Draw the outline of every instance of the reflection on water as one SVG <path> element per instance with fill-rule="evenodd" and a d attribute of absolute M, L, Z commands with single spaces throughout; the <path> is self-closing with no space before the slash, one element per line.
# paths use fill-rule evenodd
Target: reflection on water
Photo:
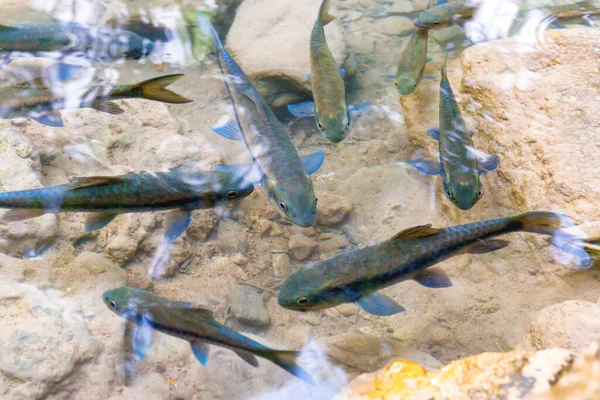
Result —
<path fill-rule="evenodd" d="M 488 351 L 506 351 L 517 346 L 534 315 L 544 307 L 570 299 L 597 301 L 598 238 L 592 228 L 599 217 L 595 203 L 600 187 L 596 171 L 597 27 L 600 4 L 593 2 L 487 0 L 483 1 L 361 0 L 197 0 L 183 4 L 164 1 L 4 0 L 0 34 L 0 207 L 5 208 L 0 226 L 1 325 L 0 390 L 1 398 L 220 399 L 330 399 L 359 374 L 375 371 L 395 359 L 410 359 L 432 370 L 454 359 Z"/>

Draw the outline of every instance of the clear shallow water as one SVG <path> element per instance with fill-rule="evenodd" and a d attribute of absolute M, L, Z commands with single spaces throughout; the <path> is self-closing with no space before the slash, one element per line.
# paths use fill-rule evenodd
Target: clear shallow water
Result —
<path fill-rule="evenodd" d="M 247 3 L 237 8 L 238 18 L 257 22 L 252 26 L 235 25 L 236 4 L 220 5 L 215 21 L 222 38 L 229 32 L 226 43 L 245 70 L 248 64 L 302 156 L 323 148 L 326 161 L 313 178 L 321 215 L 315 227 L 301 228 L 285 223 L 260 189 L 226 210 L 194 212 L 192 227 L 167 250 L 161 244 L 167 218 L 163 212 L 123 215 L 97 233 L 83 234 L 83 214 L 67 213 L 4 226 L 2 315 L 4 356 L 1 367 L 0 393 L 9 398 L 82 398 L 327 398 L 356 374 L 375 370 L 393 358 L 411 358 L 431 368 L 456 358 L 487 351 L 503 351 L 516 347 L 537 310 L 566 299 L 596 300 L 598 284 L 591 271 L 575 270 L 575 264 L 534 235 L 512 234 L 509 248 L 485 255 L 461 255 L 440 264 L 455 283 L 451 289 L 429 289 L 407 281 L 384 290 L 408 310 L 392 317 L 376 317 L 349 306 L 302 314 L 278 306 L 277 291 L 288 274 L 303 265 L 357 246 L 386 239 L 406 227 L 428 223 L 443 227 L 538 209 L 566 212 L 580 222 L 597 220 L 593 198 L 599 187 L 590 171 L 597 149 L 583 141 L 583 132 L 595 129 L 591 105 L 596 78 L 578 80 L 570 76 L 588 70 L 577 63 L 593 62 L 593 54 L 560 60 L 569 48 L 586 48 L 574 35 L 557 38 L 542 35 L 548 27 L 542 4 L 519 5 L 523 8 L 540 7 L 517 28 L 509 24 L 517 6 L 508 2 L 486 2 L 465 29 L 472 43 L 517 35 L 519 46 L 494 48 L 486 56 L 450 54 L 448 76 L 479 150 L 500 155 L 500 168 L 481 179 L 487 192 L 471 211 L 461 212 L 444 198 L 438 178 L 421 176 L 407 162 L 418 147 L 435 156 L 437 146 L 423 130 L 437 124 L 439 71 L 443 55 L 435 38 L 430 38 L 426 78 L 413 96 L 399 99 L 392 84 L 401 50 L 413 31 L 399 29 L 425 5 L 402 2 L 336 1 L 341 23 L 325 33 L 338 36 L 347 76 L 348 101 L 354 103 L 370 101 L 373 106 L 355 116 L 350 137 L 335 146 L 319 134 L 312 119 L 293 120 L 285 109 L 286 102 L 309 98 L 309 84 L 300 78 L 308 71 L 308 45 L 285 53 L 282 42 L 268 35 L 308 31 L 316 18 L 317 1 L 303 8 Z M 130 14 L 150 15 L 172 29 L 174 39 L 141 61 L 123 60 L 107 63 L 80 61 L 96 68 L 93 78 L 96 83 L 132 83 L 171 73 L 186 74 L 170 88 L 194 101 L 188 104 L 166 106 L 143 100 L 123 100 L 124 114 L 115 116 L 88 110 L 62 112 L 65 128 L 49 128 L 32 121 L 3 121 L 3 189 L 7 191 L 62 184 L 76 176 L 109 175 L 174 168 L 211 169 L 213 164 L 248 162 L 245 145 L 220 138 L 209 129 L 231 115 L 231 107 L 212 54 L 196 62 L 178 7 L 138 2 L 126 4 Z M 313 389 L 264 359 L 255 370 L 229 351 L 213 346 L 206 368 L 197 363 L 185 341 L 157 333 L 145 359 L 136 362 L 132 338 L 136 330 L 114 314 L 101 301 L 102 292 L 125 284 L 151 291 L 170 300 L 189 301 L 212 310 L 220 323 L 282 349 L 314 349 L 300 359 L 302 366 L 325 382 Z M 38 22 L 56 18 L 90 24 L 111 20 L 109 14 L 125 15 L 122 5 L 80 2 L 15 4 L 6 3 L 7 23 Z M 246 321 L 236 309 L 241 286 L 252 293 L 252 304 L 262 311 Z M 565 65 L 565 84 L 555 79 L 545 93 L 532 91 L 552 66 Z M 244 51 L 243 37 L 263 37 L 264 60 L 258 63 Z M 547 97 L 546 112 L 534 99 Z M 464 40 L 454 37 L 452 48 L 461 48 Z M 163 271 L 161 279 L 152 279 L 155 271 Z M 210 11 L 212 4 L 193 4 Z M 281 15 L 289 10 L 292 23 Z M 159 258 L 168 260 L 157 269 Z"/>

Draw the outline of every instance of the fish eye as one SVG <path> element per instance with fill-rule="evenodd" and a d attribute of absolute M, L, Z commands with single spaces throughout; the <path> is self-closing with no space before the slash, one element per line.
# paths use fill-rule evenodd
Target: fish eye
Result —
<path fill-rule="evenodd" d="M 319 202 L 318 201 L 318 198 L 315 198 L 315 203 Z"/>
<path fill-rule="evenodd" d="M 237 197 L 238 193 L 237 191 L 232 190 L 227 193 L 227 198 L 232 199 L 236 197 Z"/>
<path fill-rule="evenodd" d="M 393 87 L 397 89 L 397 85 L 396 81 L 393 81 Z"/>
<path fill-rule="evenodd" d="M 282 210 L 285 211 L 287 210 L 287 206 L 284 202 L 280 202 L 279 205 Z"/>
<path fill-rule="evenodd" d="M 305 297 L 301 297 L 297 299 L 297 304 L 302 305 L 307 305 L 309 303 L 309 299 Z"/>
<path fill-rule="evenodd" d="M 479 198 L 483 196 L 483 189 L 479 189 L 477 193 L 477 195 Z"/>
<path fill-rule="evenodd" d="M 431 25 L 437 26 L 441 23 L 439 21 L 435 21 L 431 23 L 433 24 Z"/>
<path fill-rule="evenodd" d="M 317 122 L 317 125 L 320 130 L 322 130 L 323 129 L 323 125 L 319 122 Z"/>
<path fill-rule="evenodd" d="M 118 308 L 117 303 L 113 300 L 109 302 L 110 307 L 115 310 L 119 309 Z"/>
<path fill-rule="evenodd" d="M 446 192 L 445 192 L 448 197 L 451 198 L 453 197 L 453 194 L 451 190 L 450 189 L 446 189 Z"/>

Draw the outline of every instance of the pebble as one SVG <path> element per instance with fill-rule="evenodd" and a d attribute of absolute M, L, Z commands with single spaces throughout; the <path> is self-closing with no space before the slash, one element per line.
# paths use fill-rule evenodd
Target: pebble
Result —
<path fill-rule="evenodd" d="M 295 258 L 300 261 L 304 260 L 309 257 L 317 245 L 315 241 L 303 235 L 299 234 L 295 234 L 291 236 L 289 242 L 288 247 L 294 257 Z"/>
<path fill-rule="evenodd" d="M 248 251 L 247 235 L 245 226 L 233 220 L 226 218 L 222 218 L 218 224 L 218 244 L 221 251 L 232 254 L 239 253 L 244 254 Z"/>
<path fill-rule="evenodd" d="M 315 315 L 314 313 L 309 313 L 311 314 L 304 314 L 299 317 L 299 320 L 313 326 L 317 326 L 321 324 L 321 322 L 320 318 Z"/>
<path fill-rule="evenodd" d="M 288 253 L 274 253 L 272 256 L 272 260 L 273 272 L 276 277 L 287 277 L 290 273 L 290 259 Z"/>
<path fill-rule="evenodd" d="M 245 265 L 248 263 L 249 259 L 240 253 L 236 253 L 232 259 L 232 260 L 235 264 L 240 266 Z"/>
<path fill-rule="evenodd" d="M 265 306 L 264 301 L 262 296 L 254 290 L 246 286 L 241 285 L 237 285 L 232 300 L 231 309 L 233 314 L 238 321 L 245 324 L 261 327 L 267 326 L 270 322 L 270 318 Z"/>
<path fill-rule="evenodd" d="M 394 4 L 388 10 L 388 14 L 393 15 L 410 13 L 410 12 L 414 11 L 414 7 L 412 3 L 408 0 L 398 0 L 394 2 Z"/>
<path fill-rule="evenodd" d="M 331 226 L 340 224 L 352 210 L 352 204 L 348 198 L 328 193 L 318 192 L 317 195 L 318 200 L 317 211 L 317 223 L 321 225 Z"/>
<path fill-rule="evenodd" d="M 373 51 L 375 42 L 373 38 L 362 33 L 360 34 L 350 34 L 346 36 L 346 40 L 347 46 L 351 49 L 356 53 L 361 54 L 371 54 Z"/>
<path fill-rule="evenodd" d="M 337 309 L 341 315 L 345 317 L 352 316 L 358 313 L 359 311 L 359 307 L 354 304 L 350 303 L 346 303 L 348 304 L 343 304 L 339 306 L 335 307 L 335 309 Z"/>
<path fill-rule="evenodd" d="M 411 19 L 403 16 L 393 16 L 384 18 L 375 21 L 375 30 L 384 34 L 389 35 L 398 36 L 402 36 L 407 34 L 413 31 L 415 27 Z"/>

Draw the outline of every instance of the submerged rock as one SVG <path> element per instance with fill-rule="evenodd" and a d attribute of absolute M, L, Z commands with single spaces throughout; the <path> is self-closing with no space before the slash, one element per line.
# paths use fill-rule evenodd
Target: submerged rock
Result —
<path fill-rule="evenodd" d="M 218 244 L 221 251 L 232 254 L 239 253 L 244 254 L 248 251 L 246 228 L 245 226 L 233 220 L 226 218 L 222 218 L 218 225 Z"/>
<path fill-rule="evenodd" d="M 264 304 L 263 297 L 258 293 L 249 287 L 242 285 L 236 286 L 234 294 L 232 298 L 231 309 L 234 316 L 242 323 L 262 327 L 269 325 L 270 321 L 270 318 Z"/>
<path fill-rule="evenodd" d="M 321 225 L 328 225 L 326 226 L 336 225 L 344 221 L 345 217 L 352 211 L 352 204 L 349 198 L 327 193 L 317 193 L 318 203 L 317 210 L 318 214 L 317 217 L 317 223 Z"/>
<path fill-rule="evenodd" d="M 305 236 L 301 234 L 295 234 L 290 237 L 288 246 L 295 259 L 299 261 L 303 261 L 311 255 L 317 244 L 314 240 Z"/>
<path fill-rule="evenodd" d="M 309 43 L 312 27 L 317 16 L 321 0 L 282 0 L 278 1 L 266 0 L 246 0 L 238 7 L 235 19 L 227 36 L 226 44 L 246 74 L 251 77 L 268 103 L 276 108 L 307 98 L 311 90 L 306 74 L 310 73 Z M 340 67 L 347 56 L 340 22 L 336 19 L 325 27 L 327 43 Z"/>
<path fill-rule="evenodd" d="M 584 301 L 566 301 L 545 308 L 539 312 L 529 326 L 525 337 L 520 346 L 526 350 L 540 350 L 555 347 L 559 347 L 575 351 L 580 353 L 587 349 L 591 339 L 600 339 L 600 304 Z"/>

